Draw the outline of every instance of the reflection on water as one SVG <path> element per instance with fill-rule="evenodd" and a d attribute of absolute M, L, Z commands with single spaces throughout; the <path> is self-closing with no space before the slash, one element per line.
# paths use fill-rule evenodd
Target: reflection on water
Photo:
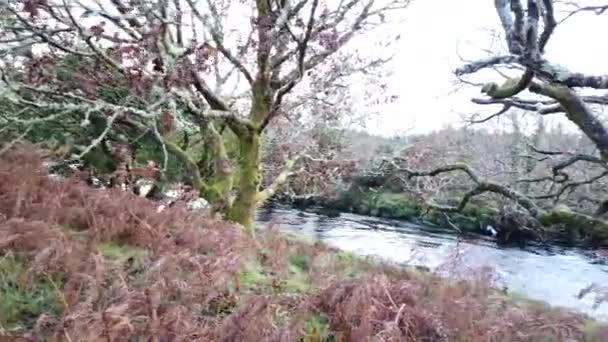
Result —
<path fill-rule="evenodd" d="M 590 296 L 580 300 L 575 297 L 580 290 L 593 282 L 608 285 L 608 265 L 597 263 L 578 250 L 555 247 L 547 248 L 501 248 L 489 239 L 478 238 L 472 239 L 460 239 L 450 230 L 423 227 L 412 223 L 372 218 L 353 214 L 343 214 L 339 217 L 330 217 L 309 212 L 280 207 L 263 207 L 258 212 L 257 221 L 261 224 L 276 224 L 283 228 L 323 241 L 330 245 L 362 255 L 372 255 L 396 262 L 425 266 L 440 271 L 439 267 L 451 261 L 457 253 L 459 260 L 450 271 L 461 272 L 482 267 L 492 267 L 501 284 L 528 297 L 545 301 L 553 305 L 568 307 L 582 311 L 600 319 L 608 319 L 608 304 L 603 304 L 596 309 L 592 308 L 594 296 Z"/>

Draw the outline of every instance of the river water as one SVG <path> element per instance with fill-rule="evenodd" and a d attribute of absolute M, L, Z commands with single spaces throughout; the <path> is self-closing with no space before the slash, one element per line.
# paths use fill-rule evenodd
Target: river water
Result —
<path fill-rule="evenodd" d="M 480 237 L 461 238 L 451 230 L 427 227 L 407 222 L 381 219 L 346 213 L 342 214 L 338 217 L 330 217 L 310 211 L 304 211 L 278 206 L 260 208 L 257 214 L 257 223 L 262 224 L 276 224 L 283 229 L 299 233 L 307 237 L 320 240 L 332 246 L 361 255 L 370 255 L 394 262 L 425 266 L 437 272 L 466 272 L 484 267 L 492 269 L 499 286 L 506 286 L 509 291 L 514 291 L 530 298 L 544 301 L 552 305 L 565 307 L 583 312 L 601 320 L 608 320 L 608 303 L 604 303 L 593 309 L 595 296 L 590 295 L 578 300 L 577 295 L 584 288 L 592 283 L 608 286 L 608 263 L 584 250 L 568 248 L 531 246 L 518 248 L 497 246 L 490 238 Z"/>

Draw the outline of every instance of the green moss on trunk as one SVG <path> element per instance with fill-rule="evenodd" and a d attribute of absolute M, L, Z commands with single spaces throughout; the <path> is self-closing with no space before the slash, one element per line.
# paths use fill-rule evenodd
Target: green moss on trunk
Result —
<path fill-rule="evenodd" d="M 204 198 L 213 204 L 214 211 L 223 212 L 228 211 L 232 204 L 230 198 L 234 183 L 234 174 L 231 161 L 228 155 L 224 139 L 220 133 L 215 128 L 213 124 L 209 124 L 205 131 L 208 132 L 207 141 L 209 148 L 209 155 L 212 161 L 212 177 L 207 181 L 207 185 L 204 192 L 202 192 Z"/>
<path fill-rule="evenodd" d="M 228 219 L 241 224 L 248 229 L 252 229 L 254 221 L 255 209 L 257 205 L 257 196 L 259 189 L 261 177 L 260 166 L 260 135 L 256 133 L 252 133 L 244 137 L 240 137 L 239 141 L 240 147 L 240 160 L 239 162 L 240 174 L 238 182 L 238 193 L 228 215 Z"/>

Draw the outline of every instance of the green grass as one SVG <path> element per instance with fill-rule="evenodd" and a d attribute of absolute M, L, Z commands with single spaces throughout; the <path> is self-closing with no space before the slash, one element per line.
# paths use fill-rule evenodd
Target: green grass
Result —
<path fill-rule="evenodd" d="M 44 313 L 60 313 L 62 310 L 62 306 L 60 289 L 55 287 L 55 285 L 59 286 L 58 282 L 54 282 L 42 275 L 29 275 L 23 260 L 11 254 L 0 257 L 0 328 L 8 329 L 27 328 L 33 326 L 37 318 Z"/>
<path fill-rule="evenodd" d="M 97 245 L 98 251 L 105 257 L 111 260 L 118 261 L 125 261 L 129 259 L 135 259 L 140 260 L 144 259 L 147 255 L 147 251 L 141 248 L 133 246 L 123 244 L 111 243 L 102 243 Z"/>
<path fill-rule="evenodd" d="M 295 267 L 301 271 L 308 271 L 309 269 L 309 261 L 308 256 L 304 254 L 295 253 L 288 255 L 288 260 L 290 265 L 294 267 Z"/>
<path fill-rule="evenodd" d="M 148 252 L 144 249 L 137 247 L 124 244 L 115 243 L 101 243 L 96 246 L 98 251 L 106 260 L 114 263 L 127 272 L 131 276 L 136 278 L 141 274 L 145 273 L 146 265 L 149 259 L 148 256 Z"/>
<path fill-rule="evenodd" d="M 255 289 L 271 285 L 272 282 L 270 278 L 263 272 L 263 268 L 257 260 L 253 260 L 246 263 L 243 268 L 238 274 L 238 278 L 239 284 L 243 287 L 247 289 Z"/>
<path fill-rule="evenodd" d="M 330 330 L 329 321 L 326 315 L 322 314 L 313 314 L 307 319 L 305 329 L 305 334 L 301 341 L 304 342 L 325 342 L 336 341 L 336 339 Z"/>

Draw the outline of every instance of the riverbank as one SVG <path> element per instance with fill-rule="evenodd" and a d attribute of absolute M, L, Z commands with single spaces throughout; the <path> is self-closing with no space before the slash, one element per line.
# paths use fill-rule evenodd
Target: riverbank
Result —
<path fill-rule="evenodd" d="M 486 235 L 493 235 L 489 227 L 496 226 L 496 210 L 486 207 L 481 203 L 473 201 L 460 213 L 441 212 L 436 210 L 424 210 L 422 204 L 412 196 L 406 193 L 385 191 L 357 190 L 349 189 L 332 198 L 324 197 L 282 197 L 278 196 L 273 199 L 278 203 L 288 205 L 301 209 L 309 209 L 314 208 L 318 212 L 330 216 L 338 216 L 342 213 L 350 213 L 388 219 L 408 221 L 434 226 L 450 227 L 456 231 L 463 233 Z"/>
<path fill-rule="evenodd" d="M 0 336 L 16 341 L 36 339 L 61 341 L 96 340 L 101 336 L 114 341 L 154 338 L 160 340 L 324 341 L 368 338 L 447 341 L 460 340 L 541 340 L 549 337 L 568 336 L 577 340 L 600 341 L 606 328 L 583 315 L 533 302 L 518 300 L 494 288 L 486 273 L 473 273 L 467 280 L 446 279 L 417 269 L 357 257 L 319 243 L 307 242 L 271 228 L 260 230 L 254 239 L 238 227 L 210 217 L 203 211 L 190 211 L 178 204 L 159 213 L 154 203 L 121 190 L 96 190 L 72 180 L 53 180 L 44 174 L 38 159 L 30 155 L 4 156 L 0 167 L 0 275 Z"/>
<path fill-rule="evenodd" d="M 490 236 L 502 245 L 523 245 L 532 242 L 573 247 L 594 248 L 608 248 L 608 224 L 601 219 L 573 212 L 566 207 L 560 206 L 544 214 L 536 220 L 523 211 L 499 211 L 483 200 L 474 198 L 459 212 L 431 209 L 409 193 L 387 190 L 375 190 L 363 187 L 351 186 L 350 188 L 330 197 L 284 197 L 278 196 L 273 199 L 278 203 L 285 204 L 301 209 L 311 209 L 331 217 L 338 216 L 342 213 L 350 213 L 388 219 L 408 221 L 431 226 L 448 227 L 461 234 Z M 458 206 L 459 198 L 442 204 L 446 206 Z"/>
<path fill-rule="evenodd" d="M 467 275 L 473 270 L 491 269 L 495 286 L 508 291 L 509 295 L 513 292 L 518 292 L 530 298 L 584 313 L 599 320 L 608 320 L 608 303 L 595 304 L 599 297 L 593 292 L 581 298 L 580 291 L 592 284 L 608 284 L 608 258 L 592 250 L 531 242 L 521 246 L 506 247 L 497 244 L 493 238 L 475 235 L 464 236 L 447 227 L 432 227 L 405 221 L 386 219 L 347 213 L 331 217 L 310 209 L 295 209 L 285 205 L 272 204 L 259 209 L 256 220 L 260 225 L 277 224 L 283 231 L 292 232 L 325 243 L 330 246 L 362 256 L 372 256 L 396 263 L 427 268 L 433 272 L 448 277 Z"/>

